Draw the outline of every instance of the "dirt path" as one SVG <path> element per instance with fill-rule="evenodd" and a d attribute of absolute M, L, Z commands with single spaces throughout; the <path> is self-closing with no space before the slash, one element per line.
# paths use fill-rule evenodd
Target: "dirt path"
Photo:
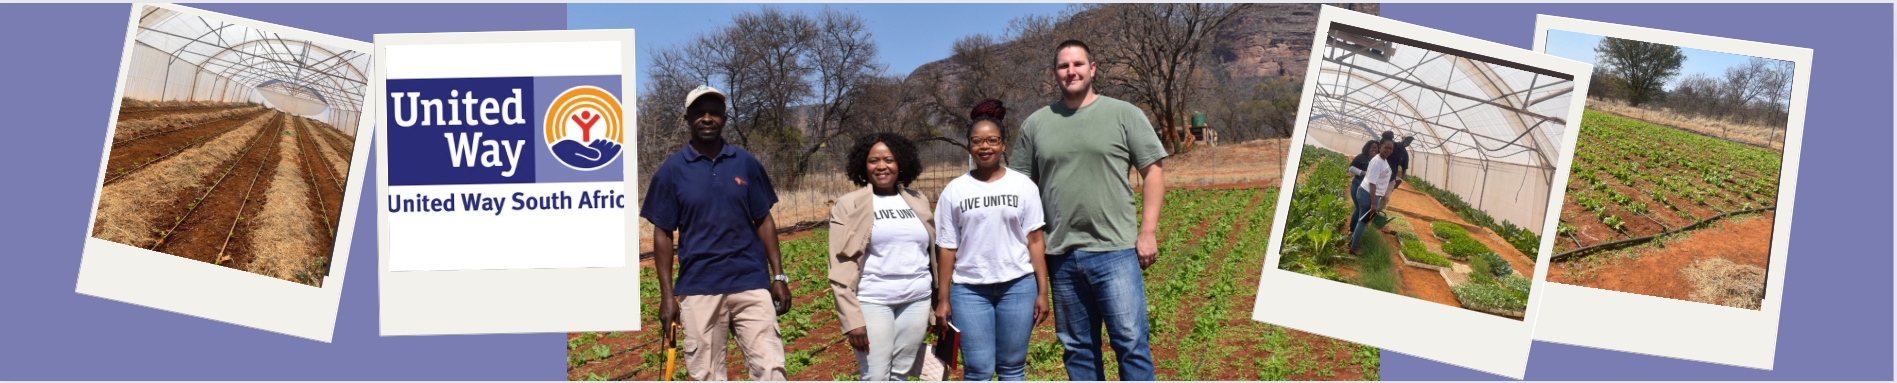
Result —
<path fill-rule="evenodd" d="M 1686 300 L 1692 288 L 1680 271 L 1700 259 L 1720 257 L 1739 264 L 1767 269 L 1774 212 L 1735 221 L 1723 222 L 1707 228 L 1691 231 L 1687 237 L 1660 247 L 1645 245 L 1633 248 L 1599 253 L 1574 261 L 1551 264 L 1549 280 L 1554 282 L 1661 297 Z"/>
<path fill-rule="evenodd" d="M 1517 273 L 1525 277 L 1532 277 L 1535 264 L 1532 259 L 1516 250 L 1512 245 L 1488 229 L 1466 223 L 1451 210 L 1437 202 L 1433 197 L 1412 188 L 1409 183 L 1404 183 L 1396 191 L 1389 204 L 1391 209 L 1422 220 L 1410 220 L 1412 227 L 1419 231 L 1418 237 L 1429 236 L 1429 221 L 1447 221 L 1464 227 L 1469 233 L 1471 237 L 1482 243 L 1492 251 L 1508 260 Z"/>
<path fill-rule="evenodd" d="M 1400 249 L 1392 249 L 1391 255 L 1393 266 L 1399 271 L 1402 293 L 1409 296 L 1455 307 L 1462 307 L 1451 292 L 1450 286 L 1441 273 L 1435 270 L 1406 265 L 1400 255 Z M 1379 232 L 1386 242 L 1398 248 L 1398 237 L 1385 232 Z M 1418 235 L 1419 239 L 1429 235 L 1424 233 Z"/>

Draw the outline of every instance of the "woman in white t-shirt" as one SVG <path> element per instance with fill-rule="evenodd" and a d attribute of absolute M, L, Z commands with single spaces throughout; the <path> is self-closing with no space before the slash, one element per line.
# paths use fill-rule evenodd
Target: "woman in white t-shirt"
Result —
<path fill-rule="evenodd" d="M 1356 197 L 1356 209 L 1351 217 L 1353 226 L 1349 247 L 1350 254 L 1357 254 L 1360 239 L 1370 218 L 1382 209 L 1381 203 L 1388 202 L 1383 197 L 1389 193 L 1393 171 L 1386 160 L 1392 153 L 1394 146 L 1390 140 L 1378 141 L 1376 156 L 1370 159 L 1369 166 L 1365 172 L 1361 186 L 1352 191 Z"/>
<path fill-rule="evenodd" d="M 923 172 L 914 143 L 898 135 L 882 133 L 860 138 L 849 155 L 848 177 L 862 188 L 838 198 L 831 214 L 829 274 L 839 321 L 857 359 L 861 380 L 901 380 L 918 374 L 921 367 L 914 363 L 932 318 L 933 272 L 932 247 L 935 225 L 927 200 L 921 193 L 906 187 Z"/>
<path fill-rule="evenodd" d="M 965 381 L 985 381 L 999 374 L 1000 380 L 1024 380 L 1028 345 L 1033 326 L 1050 316 L 1043 234 L 1044 217 L 1038 188 L 1029 177 L 1003 167 L 1002 154 L 1006 152 L 1006 131 L 1001 124 L 1006 112 L 1000 101 L 989 99 L 978 104 L 970 114 L 975 123 L 969 128 L 968 147 L 976 168 L 948 183 L 936 206 L 938 268 L 950 277 L 938 278 L 938 294 L 948 297 L 936 305 L 937 319 L 959 329 Z"/>

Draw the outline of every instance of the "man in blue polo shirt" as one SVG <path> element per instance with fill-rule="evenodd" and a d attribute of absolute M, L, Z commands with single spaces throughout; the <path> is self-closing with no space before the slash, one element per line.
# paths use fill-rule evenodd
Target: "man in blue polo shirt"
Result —
<path fill-rule="evenodd" d="M 676 322 L 684 332 L 681 347 L 688 374 L 695 380 L 728 380 L 725 372 L 727 329 L 734 331 L 752 381 L 787 380 L 783 347 L 776 318 L 791 309 L 788 279 L 782 271 L 776 229 L 769 209 L 779 200 L 761 163 L 747 151 L 728 144 L 721 138 L 726 118 L 725 95 L 709 86 L 700 86 L 687 95 L 685 117 L 691 136 L 689 144 L 665 160 L 654 173 L 640 210 L 642 217 L 655 226 L 654 241 L 660 296 L 659 319 L 665 328 Z M 676 233 L 676 256 L 681 265 L 675 284 L 671 277 Z"/>

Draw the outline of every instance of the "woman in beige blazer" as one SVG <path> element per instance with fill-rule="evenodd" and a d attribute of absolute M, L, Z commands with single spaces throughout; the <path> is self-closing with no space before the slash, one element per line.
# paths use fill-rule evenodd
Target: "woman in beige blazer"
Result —
<path fill-rule="evenodd" d="M 933 316 L 934 223 L 927 197 L 907 187 L 923 172 L 914 142 L 895 134 L 881 133 L 859 138 L 851 152 L 846 171 L 850 180 L 862 188 L 838 198 L 831 212 L 829 246 L 829 277 L 836 302 L 836 315 L 856 355 L 862 380 L 898 380 L 918 374 L 917 353 Z"/>

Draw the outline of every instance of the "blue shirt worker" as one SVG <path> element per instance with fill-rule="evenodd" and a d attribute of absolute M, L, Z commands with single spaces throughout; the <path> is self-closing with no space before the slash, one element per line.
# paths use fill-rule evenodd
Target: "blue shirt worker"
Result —
<path fill-rule="evenodd" d="M 727 380 L 725 366 L 728 332 L 734 332 L 752 381 L 787 380 L 784 352 L 776 317 L 791 309 L 790 291 L 780 261 L 779 244 L 770 208 L 779 200 L 761 163 L 748 152 L 724 142 L 722 134 L 726 118 L 725 95 L 709 86 L 700 86 L 687 95 L 684 119 L 691 137 L 687 145 L 665 160 L 653 175 L 639 214 L 654 226 L 654 242 L 660 294 L 659 319 L 668 332 L 675 323 L 683 332 L 681 350 L 688 374 L 695 380 Z M 671 279 L 674 256 L 680 264 L 676 282 Z"/>

